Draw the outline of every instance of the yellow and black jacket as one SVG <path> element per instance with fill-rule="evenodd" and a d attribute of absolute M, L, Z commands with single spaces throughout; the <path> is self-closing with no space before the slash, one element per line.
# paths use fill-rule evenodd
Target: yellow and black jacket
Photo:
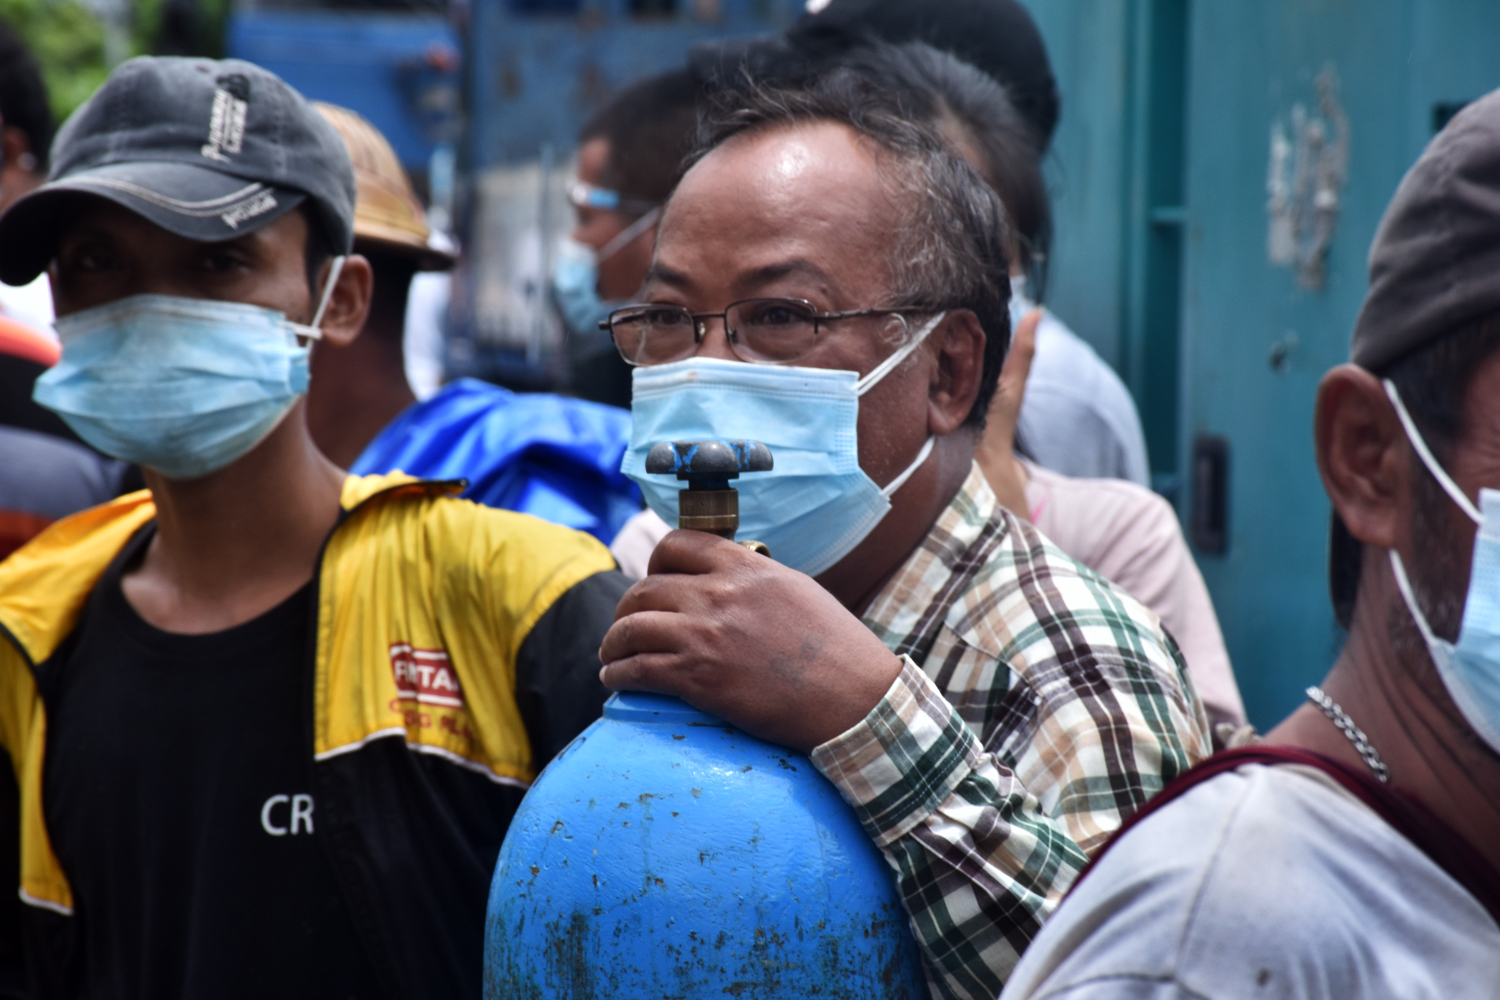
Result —
<path fill-rule="evenodd" d="M 311 591 L 316 621 L 304 665 L 309 703 L 306 757 L 335 874 L 381 980 L 395 996 L 478 996 L 485 905 L 495 856 L 514 810 L 541 765 L 598 715 L 606 693 L 597 681 L 597 648 L 625 584 L 606 548 L 590 536 L 519 514 L 482 507 L 454 497 L 461 484 L 425 482 L 398 474 L 346 479 L 341 520 L 325 543 Z M 74 628 L 97 581 L 131 538 L 154 518 L 155 508 L 144 491 L 58 522 L 0 565 L 0 744 L 9 753 L 19 789 L 20 896 L 31 975 L 44 992 L 70 992 L 68 967 L 77 967 L 74 895 L 49 838 L 42 801 L 48 713 L 39 677 Z"/>

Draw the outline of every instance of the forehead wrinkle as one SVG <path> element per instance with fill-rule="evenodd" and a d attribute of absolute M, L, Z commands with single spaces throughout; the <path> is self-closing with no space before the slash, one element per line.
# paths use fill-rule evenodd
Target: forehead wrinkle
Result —
<path fill-rule="evenodd" d="M 754 268 L 738 277 L 740 283 L 767 283 L 796 274 L 807 275 L 825 286 L 834 284 L 826 272 L 812 261 L 802 258 L 795 258 L 786 261 L 768 264 Z"/>

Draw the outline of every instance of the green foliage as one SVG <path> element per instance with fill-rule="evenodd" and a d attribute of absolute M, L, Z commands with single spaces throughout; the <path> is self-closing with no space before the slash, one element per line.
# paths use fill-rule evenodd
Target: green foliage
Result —
<path fill-rule="evenodd" d="M 56 120 L 61 122 L 93 93 L 111 71 L 110 59 L 162 52 L 222 57 L 225 25 L 232 0 L 196 0 L 188 37 L 164 38 L 168 0 L 133 0 L 130 37 L 120 39 L 118 51 L 111 53 L 106 27 L 81 0 L 0 0 L 0 17 L 14 25 L 32 49 L 41 66 Z"/>
<path fill-rule="evenodd" d="M 88 97 L 108 75 L 105 28 L 93 13 L 77 0 L 0 0 L 0 17 L 10 22 L 28 43 L 40 63 L 54 113 L 59 123 Z"/>

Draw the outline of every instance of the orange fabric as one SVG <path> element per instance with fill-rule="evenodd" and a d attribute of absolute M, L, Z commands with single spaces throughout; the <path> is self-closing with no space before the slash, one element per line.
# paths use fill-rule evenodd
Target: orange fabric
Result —
<path fill-rule="evenodd" d="M 33 538 L 51 523 L 51 519 L 24 512 L 5 510 L 0 510 L 0 560 L 4 558 Z"/>
<path fill-rule="evenodd" d="M 61 348 L 44 334 L 16 320 L 0 315 L 0 354 L 6 354 L 37 362 L 49 367 L 57 363 Z"/>

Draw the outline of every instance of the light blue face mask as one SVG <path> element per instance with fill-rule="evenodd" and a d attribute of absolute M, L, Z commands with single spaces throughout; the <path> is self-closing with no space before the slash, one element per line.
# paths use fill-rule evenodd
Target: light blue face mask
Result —
<path fill-rule="evenodd" d="M 554 258 L 552 281 L 553 298 L 568 334 L 576 349 L 581 346 L 585 350 L 609 346 L 609 335 L 598 326 L 607 318 L 610 312 L 624 303 L 601 300 L 597 290 L 599 265 L 633 241 L 658 220 L 661 209 L 652 209 L 623 230 L 598 251 L 568 236 L 559 242 Z"/>
<path fill-rule="evenodd" d="M 310 327 L 291 322 L 280 312 L 245 304 L 150 294 L 134 296 L 58 319 L 55 325 L 62 347 L 60 362 L 37 379 L 33 399 L 58 414 L 82 439 L 104 454 L 147 467 L 171 479 L 194 479 L 216 471 L 248 452 L 274 429 L 308 387 L 308 348 L 298 344 L 298 337 L 320 338 L 319 327 L 344 259 L 336 257 L 319 307 Z"/>
<path fill-rule="evenodd" d="M 1398 553 L 1392 548 L 1388 554 L 1397 585 L 1450 696 L 1470 727 L 1494 750 L 1500 754 L 1500 491 L 1485 488 L 1480 490 L 1480 508 L 1475 506 L 1434 458 L 1407 412 L 1392 381 L 1383 383 L 1413 446 L 1431 473 L 1460 508 L 1478 525 L 1473 554 L 1470 579 L 1457 643 L 1450 643 L 1434 634 L 1420 609 Z"/>
<path fill-rule="evenodd" d="M 925 323 L 909 341 L 861 380 L 857 372 L 698 358 L 633 370 L 632 441 L 621 470 L 641 487 L 650 508 L 671 526 L 677 524 L 679 482 L 670 477 L 645 473 L 645 459 L 652 446 L 660 442 L 714 438 L 759 440 L 772 450 L 774 471 L 744 475 L 733 483 L 739 492 L 740 538 L 764 542 L 778 561 L 813 577 L 835 565 L 853 550 L 892 508 L 889 499 L 927 459 L 935 441 L 930 435 L 912 463 L 882 489 L 859 467 L 857 429 L 859 398 L 912 353 L 943 318 L 941 313 Z"/>

